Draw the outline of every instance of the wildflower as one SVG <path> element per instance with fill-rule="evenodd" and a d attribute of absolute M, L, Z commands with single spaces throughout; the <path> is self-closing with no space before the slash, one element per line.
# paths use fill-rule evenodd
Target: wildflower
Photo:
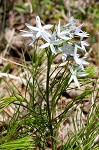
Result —
<path fill-rule="evenodd" d="M 48 30 L 51 28 L 52 28 L 53 25 L 50 24 L 42 26 L 41 23 L 39 16 L 37 16 L 36 19 L 36 27 L 35 27 L 38 32 L 37 32 L 36 36 L 37 38 L 41 36 L 42 38 L 43 36 L 46 37 L 46 36 L 49 37 L 51 36 L 49 32 L 45 31 Z M 34 29 L 34 31 L 35 31 L 35 30 Z"/>
<path fill-rule="evenodd" d="M 37 38 L 36 39 L 36 34 L 35 33 L 31 31 L 31 32 L 23 30 L 19 30 L 24 33 L 22 36 L 25 37 L 29 38 L 28 37 L 32 38 L 32 41 L 29 43 L 28 44 L 29 46 L 33 44 L 36 40 Z"/>
<path fill-rule="evenodd" d="M 73 70 L 71 66 L 70 69 L 71 74 L 72 74 L 68 83 L 69 85 L 72 81 L 73 79 L 78 88 L 80 88 L 80 85 L 76 76 L 77 76 L 77 70 Z"/>
<path fill-rule="evenodd" d="M 76 27 L 76 26 L 71 27 L 74 28 L 72 29 L 76 31 L 74 32 L 75 34 L 75 35 L 80 32 L 84 32 L 81 30 L 81 28 L 83 25 L 82 23 L 81 25 Z"/>
<path fill-rule="evenodd" d="M 76 25 L 77 20 L 72 18 L 73 17 L 70 17 L 69 22 L 65 25 L 64 26 L 64 27 L 73 26 L 75 23 Z"/>
<path fill-rule="evenodd" d="M 86 52 L 85 46 L 89 46 L 89 44 L 85 41 L 81 41 L 81 46 L 82 50 L 84 50 Z"/>
<path fill-rule="evenodd" d="M 84 77 L 89 74 L 85 72 L 77 72 L 79 69 L 79 67 L 74 70 L 73 69 L 72 67 L 69 67 L 71 74 L 72 74 L 68 83 L 69 85 L 72 81 L 73 79 L 78 88 L 80 88 L 80 83 L 78 81 L 77 77 Z"/>
<path fill-rule="evenodd" d="M 45 40 L 48 42 L 40 46 L 41 49 L 45 48 L 50 46 L 50 48 L 52 52 L 52 54 L 56 54 L 56 49 L 55 51 L 54 45 L 58 45 L 62 43 L 63 41 L 60 39 L 56 39 L 56 33 L 55 32 L 50 36 L 52 37 L 47 38 L 49 37 L 46 38 L 45 36 Z"/>
<path fill-rule="evenodd" d="M 79 58 L 79 55 L 77 53 L 77 45 L 75 45 L 74 54 L 74 59 L 76 63 L 76 64 L 80 65 L 80 66 L 82 69 L 83 71 L 84 69 L 83 65 L 88 65 L 89 63 L 82 58 Z"/>
<path fill-rule="evenodd" d="M 75 44 L 75 50 L 77 54 L 77 49 L 79 49 L 85 52 L 86 53 L 87 53 L 86 50 L 85 46 L 89 46 L 89 44 L 88 43 L 84 41 L 80 41 L 80 43 L 79 44 L 81 45 L 79 45 Z"/>
<path fill-rule="evenodd" d="M 71 75 L 70 79 L 68 83 L 71 83 L 73 79 L 78 88 L 80 88 L 80 84 L 78 81 L 77 77 L 82 77 L 87 75 L 88 74 L 84 72 L 84 65 L 88 65 L 89 63 L 83 59 L 85 59 L 85 57 L 81 57 L 81 59 L 79 53 L 78 55 L 78 50 L 80 50 L 84 53 L 82 54 L 87 54 L 86 50 L 86 46 L 89 46 L 89 44 L 82 39 L 85 38 L 89 36 L 89 34 L 88 34 L 81 29 L 82 25 L 81 23 L 81 25 L 77 27 L 75 24 L 76 24 L 77 20 L 76 20 L 71 17 L 69 17 L 69 22 L 66 24 L 61 28 L 60 23 L 60 19 L 56 29 L 52 34 L 52 31 L 49 30 L 52 28 L 52 25 L 50 24 L 42 26 L 41 21 L 38 15 L 36 18 L 36 25 L 35 27 L 30 25 L 31 24 L 25 24 L 29 29 L 31 31 L 20 30 L 25 34 L 21 35 L 24 37 L 28 37 L 32 38 L 32 41 L 28 44 L 30 45 L 35 42 L 35 40 L 39 39 L 40 37 L 40 40 L 43 39 L 44 44 L 40 45 L 39 48 L 43 49 L 49 47 L 52 53 L 53 54 L 57 54 L 58 52 L 62 52 L 62 60 L 63 62 L 69 59 L 70 60 L 69 63 L 71 63 L 71 68 L 69 67 Z M 75 40 L 75 36 L 76 38 L 77 36 L 81 38 L 80 39 L 79 41 Z M 73 62 L 75 62 L 73 68 Z M 72 57 L 72 62 L 71 60 Z M 60 45 L 61 43 L 61 47 Z"/>
<path fill-rule="evenodd" d="M 82 30 L 78 32 L 75 32 L 75 35 L 79 36 L 81 40 L 84 38 L 88 37 L 90 35 L 85 32 L 82 31 Z"/>
<path fill-rule="evenodd" d="M 30 45 L 35 42 L 35 40 L 39 38 L 40 37 L 44 38 L 44 39 L 51 36 L 51 34 L 45 30 L 48 30 L 53 26 L 50 24 L 42 26 L 41 23 L 39 16 L 37 16 L 36 19 L 36 27 L 32 26 L 29 24 L 25 23 L 25 25 L 29 28 L 31 32 L 30 32 L 23 30 L 19 30 L 21 31 L 25 33 L 26 34 L 21 35 L 24 37 L 29 37 L 33 39 L 29 44 Z"/>
<path fill-rule="evenodd" d="M 59 51 L 63 52 L 62 59 L 63 62 L 67 59 L 68 55 L 73 56 L 74 52 L 73 54 L 73 47 L 71 43 L 69 41 L 68 43 L 64 42 L 63 41 L 63 46 L 58 48 L 59 50 Z"/>
<path fill-rule="evenodd" d="M 72 35 L 70 34 L 70 30 L 69 32 L 66 30 L 61 31 L 60 26 L 60 19 L 57 27 L 57 33 L 58 37 L 62 39 L 67 41 L 68 40 L 72 39 Z"/>

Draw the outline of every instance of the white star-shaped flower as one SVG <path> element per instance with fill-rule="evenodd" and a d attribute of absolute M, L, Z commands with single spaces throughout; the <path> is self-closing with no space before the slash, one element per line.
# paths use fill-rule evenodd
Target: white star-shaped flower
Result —
<path fill-rule="evenodd" d="M 81 40 L 84 38 L 90 37 L 88 36 L 90 35 L 86 32 L 83 32 L 82 30 L 80 31 L 75 33 L 75 35 L 79 36 Z"/>
<path fill-rule="evenodd" d="M 80 83 L 78 81 L 77 76 L 80 77 L 84 77 L 89 74 L 85 72 L 76 72 L 80 69 L 76 68 L 74 71 L 72 67 L 69 67 L 71 74 L 72 74 L 68 83 L 69 85 L 72 81 L 73 79 L 78 88 L 80 88 Z"/>
<path fill-rule="evenodd" d="M 73 38 L 70 32 L 72 30 L 63 30 L 61 31 L 60 23 L 60 19 L 57 27 L 57 36 L 62 39 L 67 41 L 68 40 L 72 39 Z"/>
<path fill-rule="evenodd" d="M 79 58 L 79 55 L 77 53 L 77 45 L 75 45 L 74 54 L 74 59 L 76 63 L 76 64 L 80 65 L 80 66 L 82 69 L 83 71 L 84 69 L 83 65 L 88 65 L 89 63 L 82 58 Z"/>
<path fill-rule="evenodd" d="M 56 32 L 55 32 L 50 36 L 52 37 L 47 38 L 49 37 L 45 37 L 45 40 L 48 42 L 40 46 L 41 49 L 45 48 L 50 46 L 50 48 L 52 52 L 52 54 L 56 54 L 56 51 L 54 46 L 57 45 L 61 44 L 61 43 L 64 41 L 60 39 L 56 39 Z"/>
<path fill-rule="evenodd" d="M 64 25 L 65 26 L 63 27 L 74 26 L 75 23 L 76 25 L 77 20 L 72 18 L 71 16 L 68 23 Z"/>
<path fill-rule="evenodd" d="M 63 62 L 66 60 L 68 55 L 73 56 L 74 54 L 72 45 L 69 41 L 68 43 L 64 42 L 62 47 L 59 47 L 58 50 L 62 52 L 63 52 L 62 59 Z"/>
<path fill-rule="evenodd" d="M 85 41 L 81 41 L 81 46 L 82 50 L 84 50 L 86 52 L 85 46 L 89 46 L 89 44 Z"/>
<path fill-rule="evenodd" d="M 40 37 L 44 38 L 44 39 L 51 36 L 51 34 L 45 30 L 49 30 L 53 25 L 50 24 L 42 26 L 41 23 L 39 16 L 37 16 L 36 19 L 36 27 L 32 26 L 29 24 L 25 23 L 25 25 L 30 29 L 30 33 L 29 31 L 21 30 L 19 31 L 21 31 L 25 34 L 21 35 L 24 37 L 29 37 L 33 39 L 32 42 L 31 41 L 29 45 L 31 45 L 34 41 Z"/>

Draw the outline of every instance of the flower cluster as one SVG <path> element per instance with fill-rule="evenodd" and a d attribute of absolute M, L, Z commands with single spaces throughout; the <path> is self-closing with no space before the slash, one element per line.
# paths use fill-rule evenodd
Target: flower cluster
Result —
<path fill-rule="evenodd" d="M 84 56 L 87 52 L 85 47 L 88 46 L 88 43 L 84 41 L 84 38 L 88 37 L 89 35 L 81 29 L 82 25 L 78 26 L 76 26 L 77 20 L 76 20 L 71 17 L 70 16 L 69 22 L 61 27 L 60 23 L 60 19 L 53 33 L 52 31 L 53 25 L 50 24 L 42 26 L 39 16 L 37 16 L 36 19 L 36 25 L 35 27 L 30 25 L 30 24 L 25 23 L 25 24 L 30 31 L 20 30 L 25 34 L 21 35 L 24 37 L 28 37 L 32 38 L 32 41 L 28 44 L 31 45 L 38 39 L 43 39 L 44 42 L 43 45 L 40 45 L 40 49 L 43 49 L 49 47 L 52 53 L 53 54 L 62 53 L 62 60 L 63 62 L 69 60 L 67 61 L 71 61 L 71 65 L 69 67 L 70 73 L 71 71 L 71 76 L 69 82 L 70 83 L 71 83 L 73 79 L 79 89 L 80 87 L 80 85 L 78 81 L 77 77 L 82 77 L 87 75 L 87 73 L 85 71 L 84 66 L 89 64 L 88 62 L 84 60 L 84 57 L 81 57 L 80 53 L 81 54 Z"/>

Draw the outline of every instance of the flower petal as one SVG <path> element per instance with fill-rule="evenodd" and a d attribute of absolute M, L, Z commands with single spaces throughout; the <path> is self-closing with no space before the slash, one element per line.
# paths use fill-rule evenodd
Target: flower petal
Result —
<path fill-rule="evenodd" d="M 41 45 L 39 48 L 43 49 L 49 46 L 51 44 L 47 43 L 44 43 L 46 44 Z"/>
<path fill-rule="evenodd" d="M 29 33 L 27 33 L 20 36 L 27 37 L 33 37 L 33 34 Z"/>
<path fill-rule="evenodd" d="M 66 40 L 66 41 L 71 39 L 71 37 L 69 37 L 65 36 L 60 33 L 58 36 L 62 39 Z"/>
<path fill-rule="evenodd" d="M 41 32 L 40 31 L 36 34 L 36 38 L 39 38 L 41 36 Z"/>
<path fill-rule="evenodd" d="M 82 37 L 80 38 L 88 37 L 90 35 L 85 32 L 81 32 L 83 33 L 75 33 L 75 35 Z"/>
<path fill-rule="evenodd" d="M 53 25 L 49 24 L 48 25 L 44 25 L 43 28 L 43 29 L 48 30 L 51 28 L 52 28 Z"/>
<path fill-rule="evenodd" d="M 34 43 L 36 39 L 28 43 L 29 47 L 30 46 Z"/>
<path fill-rule="evenodd" d="M 78 88 L 80 88 L 80 85 L 78 81 L 76 76 L 74 74 L 73 77 L 74 81 Z"/>
<path fill-rule="evenodd" d="M 64 24 L 64 27 L 72 26 L 71 25 L 73 26 L 75 23 L 76 25 L 77 20 L 73 20 L 71 17 L 69 22 L 69 24 L 68 22 L 65 26 Z"/>
<path fill-rule="evenodd" d="M 39 31 L 40 29 L 36 27 L 34 27 L 29 24 L 25 23 L 26 26 L 32 31 Z"/>
<path fill-rule="evenodd" d="M 57 27 L 57 31 L 58 33 L 57 34 L 61 33 L 60 32 L 60 19 Z"/>
<path fill-rule="evenodd" d="M 27 33 L 33 33 L 28 31 L 23 30 L 19 30 L 22 32 Z"/>
<path fill-rule="evenodd" d="M 64 53 L 62 56 L 62 60 L 63 62 L 67 59 L 67 55 Z"/>
<path fill-rule="evenodd" d="M 53 45 L 54 44 L 50 44 L 50 49 L 51 47 L 52 54 L 56 54 L 56 51 Z"/>
<path fill-rule="evenodd" d="M 84 72 L 79 72 L 78 71 L 77 76 L 82 77 L 84 77 L 88 75 L 88 73 Z"/>
<path fill-rule="evenodd" d="M 73 78 L 72 74 L 71 76 L 68 83 L 69 84 L 72 82 Z"/>
<path fill-rule="evenodd" d="M 64 42 L 62 41 L 64 40 L 56 40 L 52 42 L 54 46 L 55 45 L 58 45 Z"/>
<path fill-rule="evenodd" d="M 42 28 L 40 18 L 38 15 L 36 18 L 36 27 L 38 28 Z"/>
<path fill-rule="evenodd" d="M 50 43 L 50 41 L 49 37 L 46 33 L 42 33 L 41 35 L 43 39 L 49 43 Z"/>
<path fill-rule="evenodd" d="M 51 37 L 51 34 L 48 32 L 44 30 L 43 32 L 42 30 L 42 34 L 48 37 Z"/>
<path fill-rule="evenodd" d="M 69 67 L 71 74 L 74 75 L 75 73 L 75 71 L 71 68 L 73 67 Z"/>

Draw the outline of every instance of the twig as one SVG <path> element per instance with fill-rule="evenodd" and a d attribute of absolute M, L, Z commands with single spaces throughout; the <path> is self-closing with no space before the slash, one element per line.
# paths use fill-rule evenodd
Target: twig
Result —
<path fill-rule="evenodd" d="M 25 79 L 19 77 L 6 73 L 1 73 L 0 71 L 0 77 L 9 77 L 10 79 L 14 79 L 19 81 L 20 82 L 25 84 L 26 86 L 27 83 Z"/>
<path fill-rule="evenodd" d="M 9 62 L 16 65 L 26 68 L 24 65 L 18 63 L 7 59 L 3 57 L 0 57 L 0 59 L 1 59 L 5 61 Z"/>

